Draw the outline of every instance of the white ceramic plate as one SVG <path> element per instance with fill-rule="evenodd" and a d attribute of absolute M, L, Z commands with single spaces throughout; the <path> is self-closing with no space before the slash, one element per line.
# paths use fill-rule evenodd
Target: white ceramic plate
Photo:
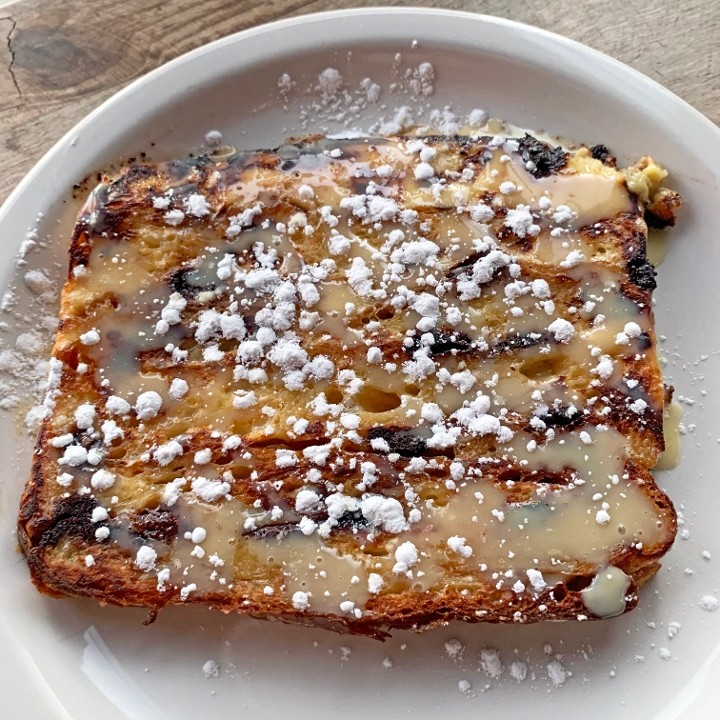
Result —
<path fill-rule="evenodd" d="M 75 206 L 68 189 L 76 181 L 123 156 L 150 149 L 154 159 L 178 157 L 199 146 L 206 130 L 220 128 L 229 142 L 242 147 L 275 146 L 288 135 L 368 125 L 405 103 L 420 115 L 450 104 L 459 117 L 479 106 L 520 126 L 547 130 L 588 143 L 604 142 L 625 161 L 646 152 L 671 169 L 674 184 L 688 201 L 660 274 L 657 314 L 669 380 L 687 398 L 685 452 L 680 468 L 658 478 L 684 514 L 687 539 L 679 539 L 658 576 L 642 595 L 640 608 L 626 616 L 605 622 L 504 627 L 454 625 L 419 637 L 403 631 L 386 643 L 216 614 L 200 608 L 175 608 L 162 613 L 154 626 L 142 627 L 143 611 L 98 608 L 91 602 L 47 599 L 33 589 L 14 537 L 14 516 L 28 467 L 31 439 L 18 431 L 12 411 L 1 416 L 0 443 L 5 470 L 0 488 L 0 655 L 0 713 L 3 717 L 143 720 L 291 716 L 299 720 L 322 714 L 346 718 L 408 716 L 416 718 L 551 717 L 582 715 L 592 718 L 710 718 L 720 698 L 720 616 L 699 608 L 699 598 L 720 593 L 716 558 L 704 559 L 701 551 L 720 549 L 715 471 L 720 463 L 720 345 L 708 315 L 718 305 L 717 170 L 720 165 L 720 131 L 689 106 L 653 82 L 609 58 L 549 33 L 493 18 L 435 10 L 373 9 L 308 16 L 246 31 L 190 53 L 135 82 L 91 114 L 55 146 L 19 186 L 0 212 L 0 262 L 5 286 L 17 281 L 13 258 L 28 227 L 36 227 L 49 246 L 29 256 L 30 264 L 63 264 Z M 356 113 L 330 122 L 339 110 L 312 88 L 319 73 L 329 66 L 338 69 L 352 92 L 366 76 L 384 88 L 378 104 L 361 102 Z M 414 97 L 405 74 L 425 61 L 434 66 L 434 95 Z M 493 678 L 481 667 L 480 650 L 498 648 L 505 673 Z M 443 643 L 455 636 L 466 646 L 461 660 L 447 657 Z M 518 683 L 509 672 L 513 660 L 527 663 L 528 677 Z M 287 71 L 297 85 L 285 96 L 278 91 L 277 78 Z M 220 677 L 205 679 L 201 668 L 209 658 L 218 661 Z M 34 317 L 3 334 L 3 348 L 11 347 L 16 333 Z M 29 307 L 25 289 L 18 287 L 16 308 Z M 667 636 L 670 622 L 682 624 L 675 638 Z M 472 683 L 470 692 L 459 692 L 460 679 Z M 570 673 L 561 687 L 559 666 L 555 661 Z"/>

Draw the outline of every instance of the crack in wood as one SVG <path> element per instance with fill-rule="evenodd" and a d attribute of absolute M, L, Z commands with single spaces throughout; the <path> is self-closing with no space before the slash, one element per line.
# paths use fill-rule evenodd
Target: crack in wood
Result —
<path fill-rule="evenodd" d="M 6 36 L 6 42 L 8 51 L 10 54 L 10 61 L 7 68 L 14 86 L 19 97 L 22 98 L 23 96 L 14 71 L 14 66 L 16 58 L 13 46 L 13 35 L 17 26 L 17 21 L 11 17 L 7 16 L 0 19 L 0 22 L 9 21 L 11 25 L 10 29 Z"/>

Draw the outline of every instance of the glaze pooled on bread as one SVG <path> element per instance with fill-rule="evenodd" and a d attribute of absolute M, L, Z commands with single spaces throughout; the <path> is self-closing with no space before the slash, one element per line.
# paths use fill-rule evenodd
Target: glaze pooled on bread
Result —
<path fill-rule="evenodd" d="M 224 609 L 379 636 L 392 627 L 426 628 L 450 620 L 509 622 L 610 616 L 635 606 L 638 587 L 655 573 L 676 532 L 675 510 L 649 474 L 663 446 L 664 389 L 656 355 L 651 300 L 655 273 L 646 256 L 645 210 L 679 204 L 658 186 L 666 174 L 648 158 L 621 172 L 607 152 L 553 148 L 532 138 L 428 136 L 342 140 L 311 138 L 270 151 L 244 152 L 226 158 L 133 166 L 95 189 L 79 218 L 73 239 L 50 386 L 32 474 L 20 511 L 20 535 L 36 585 L 50 594 L 92 596 L 103 602 L 159 608 L 169 603 L 201 602 Z"/>

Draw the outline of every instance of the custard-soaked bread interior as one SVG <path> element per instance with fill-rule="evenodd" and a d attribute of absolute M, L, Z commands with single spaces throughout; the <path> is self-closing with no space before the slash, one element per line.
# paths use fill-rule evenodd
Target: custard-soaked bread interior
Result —
<path fill-rule="evenodd" d="M 272 150 L 131 167 L 94 190 L 81 213 L 74 233 L 43 423 L 19 518 L 20 536 L 36 586 L 52 595 L 92 596 L 103 603 L 159 608 L 172 603 L 205 603 L 218 608 L 381 637 L 389 627 L 423 629 L 452 619 L 499 622 L 610 617 L 636 605 L 638 587 L 655 573 L 676 532 L 675 510 L 649 474 L 663 448 L 664 389 L 657 359 L 651 299 L 656 273 L 646 257 L 646 211 L 670 225 L 680 198 L 659 185 L 667 173 L 648 158 L 623 171 L 603 146 L 568 151 L 525 137 L 310 138 Z"/>

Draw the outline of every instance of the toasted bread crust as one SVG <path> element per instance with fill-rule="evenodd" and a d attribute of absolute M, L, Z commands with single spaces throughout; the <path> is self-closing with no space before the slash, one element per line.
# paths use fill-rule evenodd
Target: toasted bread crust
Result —
<path fill-rule="evenodd" d="M 664 389 L 656 357 L 651 301 L 655 273 L 646 256 L 645 201 L 628 190 L 621 172 L 586 149 L 571 154 L 524 137 L 506 149 L 536 195 L 525 202 L 508 200 L 488 168 L 502 152 L 492 138 L 424 137 L 420 143 L 444 182 L 431 193 L 409 147 L 416 139 L 327 142 L 315 137 L 276 150 L 243 153 L 216 164 L 211 158 L 130 168 L 99 186 L 81 214 L 72 239 L 50 392 L 17 525 L 34 584 L 48 595 L 90 597 L 105 605 L 161 607 L 198 601 L 219 609 L 382 638 L 390 628 L 428 629 L 452 620 L 501 623 L 602 617 L 634 608 L 639 587 L 655 574 L 677 531 L 675 510 L 649 474 L 663 446 Z M 462 311 L 482 313 L 482 321 L 432 325 L 415 299 L 400 313 L 376 276 L 369 290 L 350 270 L 354 255 L 333 230 L 339 220 L 354 248 L 373 246 L 389 264 L 390 251 L 376 249 L 392 228 L 435 245 L 401 245 L 393 261 L 411 285 L 421 275 L 412 253 L 426 251 L 427 273 L 439 275 Z M 259 336 L 264 289 L 251 292 L 277 222 L 279 255 L 265 267 L 300 289 L 314 287 L 297 307 L 320 308 L 320 331 L 278 327 L 272 332 L 333 371 L 272 360 L 273 344 L 261 364 L 240 362 L 240 343 Z M 558 548 L 538 549 L 537 576 L 503 557 L 506 542 L 522 558 L 527 544 L 500 516 L 539 507 L 553 512 L 563 507 L 563 521 L 591 537 L 575 556 Z M 315 573 L 294 585 L 309 535 L 342 576 L 346 561 L 362 579 L 363 593 L 329 586 L 334 606 L 319 598 L 325 586 Z M 612 189 L 608 216 L 580 205 L 564 220 L 563 184 L 577 180 Z M 606 566 L 627 575 L 627 584 L 608 612 L 592 612 L 588 592 Z M 404 390 L 376 381 L 368 345 L 405 370 Z M 471 490 L 498 505 L 474 538 L 469 535 Z M 464 228 L 496 240 L 454 249 L 442 237 L 462 237 L 454 224 L 460 206 Z M 575 242 L 581 260 L 551 258 L 553 227 Z M 462 425 L 472 397 L 483 399 L 485 425 Z M 588 491 L 600 471 L 607 477 L 607 511 Z M 217 261 L 208 272 L 206 257 L 234 257 L 234 291 Z M 370 165 L 388 194 L 366 194 L 368 178 L 355 170 Z M 514 384 L 496 392 L 497 370 L 523 384 L 517 400 L 507 401 Z M 419 362 L 432 363 L 445 390 L 412 371 Z M 386 215 L 368 219 L 374 197 L 396 198 Z M 138 396 L 152 387 L 163 407 L 145 412 Z M 449 406 L 450 389 L 466 381 L 478 387 Z M 410 420 L 421 410 L 436 415 L 443 403 L 441 426 Z M 616 512 L 630 522 L 609 538 L 604 528 Z M 404 567 L 400 545 L 406 538 L 421 554 Z M 190 537 L 202 521 L 215 555 Z M 677 199 L 655 192 L 657 213 L 677 207 Z M 499 259 L 491 277 L 478 281 L 488 254 Z M 334 415 L 307 413 L 320 394 Z M 179 377 L 190 385 L 180 399 L 166 393 Z M 265 368 L 265 386 L 247 379 L 252 367 Z M 532 210 L 546 186 L 554 206 Z M 317 498 L 306 510 L 297 496 L 310 488 Z M 241 313 L 231 308 L 232 292 L 248 299 Z M 405 416 L 414 392 L 426 405 Z M 243 237 L 263 238 L 268 245 L 250 250 Z M 531 331 L 512 330 L 522 317 L 532 317 Z M 603 464 L 601 447 L 609 448 L 616 471 Z M 130 402 L 123 413 L 112 410 L 118 396 Z M 495 325 L 496 331 L 474 335 L 481 322 Z M 287 552 L 287 565 L 263 555 Z M 335 517 L 332 500 L 350 508 Z M 336 146 L 347 161 L 327 158 Z M 114 269 L 125 262 L 133 269 L 124 276 Z M 208 307 L 217 313 L 205 334 Z M 141 305 L 157 288 L 157 303 Z M 572 342 L 587 338 L 582 354 Z M 471 219 L 481 205 L 482 220 Z"/>

